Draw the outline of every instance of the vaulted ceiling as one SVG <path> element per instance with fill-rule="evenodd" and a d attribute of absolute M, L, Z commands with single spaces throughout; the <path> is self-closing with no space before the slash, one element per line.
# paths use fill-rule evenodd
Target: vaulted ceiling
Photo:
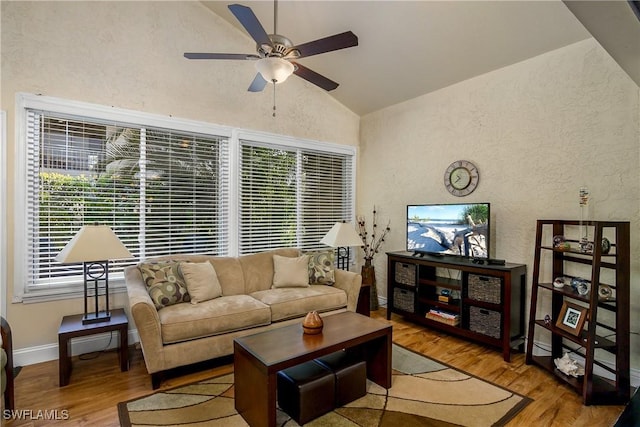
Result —
<path fill-rule="evenodd" d="M 600 27 L 597 39 L 610 37 L 612 30 L 631 25 L 631 33 L 624 32 L 611 42 L 627 60 L 628 72 L 633 77 L 633 68 L 640 64 L 640 37 L 620 49 L 620 41 L 637 30 L 640 35 L 640 25 L 626 1 L 613 2 L 624 6 L 607 18 L 594 5 L 611 1 L 519 1 L 278 1 L 277 32 L 298 44 L 350 30 L 359 37 L 359 46 L 300 59 L 301 64 L 339 83 L 339 87 L 330 93 L 340 102 L 360 116 L 485 73 L 591 37 L 588 27 Z M 202 1 L 208 8 L 237 28 L 247 39 L 246 51 L 233 53 L 255 53 L 255 43 L 229 10 L 227 1 Z M 237 0 L 241 4 L 250 7 L 269 34 L 274 32 L 274 2 Z M 212 40 L 207 52 L 229 52 L 228 48 Z M 620 25 L 620 14 L 630 21 Z M 603 45 L 615 58 L 615 54 L 601 41 Z M 253 62 L 247 61 L 246 67 L 253 67 Z M 640 69 L 636 81 L 640 86 Z"/>

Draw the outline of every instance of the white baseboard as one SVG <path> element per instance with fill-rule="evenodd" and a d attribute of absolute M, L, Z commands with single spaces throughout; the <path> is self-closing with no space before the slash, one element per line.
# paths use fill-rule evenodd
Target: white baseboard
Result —
<path fill-rule="evenodd" d="M 117 348 L 119 344 L 119 338 L 117 332 L 111 333 L 97 334 L 89 336 L 74 338 L 71 342 L 71 356 Z M 13 355 L 13 362 L 14 366 L 25 366 L 59 359 L 59 345 L 56 343 L 14 350 Z M 139 338 L 137 330 L 128 330 L 128 339 L 129 345 L 139 342 Z"/>

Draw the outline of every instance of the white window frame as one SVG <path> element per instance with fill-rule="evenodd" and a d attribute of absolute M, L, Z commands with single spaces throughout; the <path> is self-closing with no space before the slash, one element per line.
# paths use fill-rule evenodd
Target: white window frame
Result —
<path fill-rule="evenodd" d="M 229 187 L 228 220 L 229 218 L 228 256 L 238 256 L 238 218 L 239 204 L 238 193 L 240 140 L 245 139 L 283 146 L 351 155 L 352 181 L 351 212 L 355 212 L 356 189 L 355 182 L 357 148 L 352 146 L 291 137 L 213 124 L 205 122 L 166 116 L 82 102 L 25 93 L 17 93 L 16 98 L 15 134 L 14 217 L 15 232 L 14 237 L 14 302 L 37 302 L 73 298 L 82 296 L 82 288 L 77 286 L 67 286 L 45 289 L 29 289 L 27 281 L 27 231 L 26 217 L 27 201 L 26 197 L 27 179 L 26 156 L 27 156 L 26 133 L 27 109 L 34 109 L 103 120 L 108 120 L 142 126 L 166 128 L 174 130 L 221 136 L 229 138 Z M 110 281 L 110 288 L 115 292 L 124 292 L 124 279 Z"/>
<path fill-rule="evenodd" d="M 7 140 L 6 127 L 7 123 L 6 118 L 6 111 L 2 110 L 0 113 L 0 203 L 0 292 L 0 315 L 6 316 L 7 308 L 7 260 L 7 256 L 6 252 L 7 248 L 7 216 L 6 189 L 7 175 L 6 171 L 7 167 L 6 154 Z"/>

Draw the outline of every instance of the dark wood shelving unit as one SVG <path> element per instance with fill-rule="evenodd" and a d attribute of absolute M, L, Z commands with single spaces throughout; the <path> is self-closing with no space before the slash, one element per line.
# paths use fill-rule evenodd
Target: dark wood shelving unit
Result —
<path fill-rule="evenodd" d="M 628 402 L 631 394 L 630 377 L 630 306 L 630 222 L 620 221 L 537 220 L 531 303 L 526 355 L 526 363 L 536 365 L 551 372 L 560 380 L 574 388 L 582 396 L 584 405 L 623 404 Z M 555 326 L 565 302 L 574 304 L 587 310 L 587 320 L 580 332 L 575 335 Z M 556 368 L 554 360 L 563 356 L 565 351 L 582 356 L 585 374 L 576 378 L 565 374 Z M 581 296 L 572 286 L 554 287 L 552 282 L 558 277 L 586 279 L 589 284 L 589 292 Z M 549 339 L 552 354 L 543 356 L 533 354 L 535 340 Z M 551 304 L 549 315 L 550 321 L 544 321 L 545 314 L 538 301 L 544 299 L 541 295 L 550 296 Z M 553 246 L 554 236 L 563 236 L 572 247 L 568 249 Z M 611 298 L 603 299 L 598 292 L 602 285 L 614 290 Z M 579 244 L 585 235 L 592 248 L 582 251 Z M 610 241 L 610 250 L 603 249 L 603 237 Z M 599 373 L 594 372 L 594 368 L 599 368 Z"/>
<path fill-rule="evenodd" d="M 524 314 L 524 305 L 526 270 L 526 265 L 507 263 L 503 265 L 474 264 L 471 259 L 452 256 L 434 256 L 428 255 L 416 256 L 408 252 L 389 252 L 388 256 L 387 305 L 387 318 L 390 319 L 392 312 L 401 315 L 416 323 L 502 349 L 504 361 L 510 361 L 511 349 L 517 347 L 524 352 L 525 321 Z M 458 324 L 452 324 L 426 317 L 431 309 L 439 310 L 458 316 Z M 448 303 L 439 301 L 438 297 L 443 289 L 448 290 L 455 294 Z M 483 297 L 484 291 L 489 291 L 488 298 Z"/>

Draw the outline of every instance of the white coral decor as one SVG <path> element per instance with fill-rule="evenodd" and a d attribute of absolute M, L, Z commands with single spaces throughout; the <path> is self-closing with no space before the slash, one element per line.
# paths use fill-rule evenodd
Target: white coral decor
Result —
<path fill-rule="evenodd" d="M 575 377 L 582 376 L 584 375 L 584 368 L 580 365 L 575 360 L 571 359 L 568 352 L 565 353 L 563 357 L 554 359 L 554 362 L 558 370 L 562 372 L 567 375 Z"/>

